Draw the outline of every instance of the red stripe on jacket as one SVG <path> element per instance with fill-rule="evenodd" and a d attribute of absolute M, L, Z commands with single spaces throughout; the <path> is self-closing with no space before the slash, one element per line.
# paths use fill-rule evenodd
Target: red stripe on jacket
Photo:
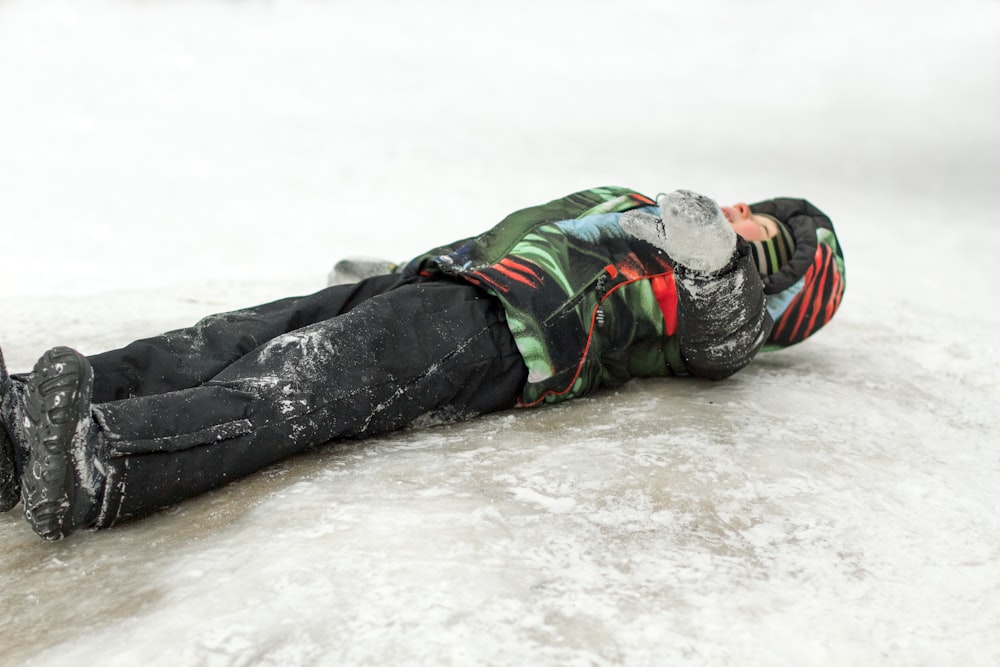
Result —
<path fill-rule="evenodd" d="M 585 345 L 573 377 L 562 390 L 549 390 L 545 392 L 534 401 L 528 403 L 518 402 L 516 407 L 530 407 L 538 405 L 544 401 L 546 397 L 563 395 L 572 390 L 581 373 L 593 340 L 598 311 L 602 303 L 616 291 L 625 286 L 646 278 L 640 278 L 636 280 L 630 280 L 617 284 L 602 297 L 599 304 L 595 306 L 591 314 L 591 320 Z M 677 295 L 672 270 L 668 272 L 648 277 L 652 285 L 656 281 L 662 281 L 662 288 L 667 304 L 666 310 L 663 302 L 657 296 L 657 300 L 664 317 L 666 329 L 676 331 L 677 321 L 676 299 Z M 672 291 L 674 299 L 672 309 L 669 305 L 669 295 Z M 654 287 L 654 296 L 658 288 Z"/>
<path fill-rule="evenodd" d="M 650 281 L 652 289 L 664 319 L 666 335 L 674 335 L 677 330 L 677 317 L 678 297 L 673 272 L 652 277 Z"/>

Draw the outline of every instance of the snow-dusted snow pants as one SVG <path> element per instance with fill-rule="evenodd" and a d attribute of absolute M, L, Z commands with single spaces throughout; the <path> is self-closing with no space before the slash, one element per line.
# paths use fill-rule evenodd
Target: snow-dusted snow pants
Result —
<path fill-rule="evenodd" d="M 508 328 L 500 302 L 476 286 L 446 278 L 388 275 L 243 310 L 211 316 L 192 327 L 141 340 L 117 350 L 89 357 L 95 374 L 91 410 L 103 437 L 105 490 L 92 527 L 103 528 L 126 519 L 137 518 L 255 472 L 285 458 L 338 439 L 377 435 L 418 422 L 453 421 L 515 406 L 528 373 Z M 771 324 L 765 309 L 762 286 L 742 244 L 730 267 L 709 277 L 677 268 L 680 347 L 690 373 L 711 378 L 722 378 L 745 366 L 763 343 Z"/>
<path fill-rule="evenodd" d="M 381 276 L 353 285 L 335 286 L 310 295 L 209 317 L 194 326 L 132 343 L 127 347 L 90 357 L 95 377 L 92 412 L 106 440 L 107 485 L 95 527 L 103 528 L 211 490 L 285 458 L 334 440 L 380 434 L 420 421 L 453 420 L 513 407 L 526 379 L 526 371 L 497 300 L 474 286 L 453 281 Z"/>

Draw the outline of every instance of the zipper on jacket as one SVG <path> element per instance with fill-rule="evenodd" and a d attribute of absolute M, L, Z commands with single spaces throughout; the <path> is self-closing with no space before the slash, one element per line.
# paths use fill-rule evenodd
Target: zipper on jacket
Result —
<path fill-rule="evenodd" d="M 598 305 L 595 314 L 596 327 L 604 327 L 606 320 L 606 316 L 603 307 L 603 301 L 607 291 L 608 274 L 607 270 L 597 279 L 596 289 L 598 297 Z"/>
<path fill-rule="evenodd" d="M 607 288 L 607 279 L 610 273 L 608 269 L 604 268 L 572 295 L 542 322 L 546 326 L 572 312 L 574 307 L 580 303 L 594 287 L 595 283 L 597 284 L 598 296 L 598 306 L 605 295 Z"/>

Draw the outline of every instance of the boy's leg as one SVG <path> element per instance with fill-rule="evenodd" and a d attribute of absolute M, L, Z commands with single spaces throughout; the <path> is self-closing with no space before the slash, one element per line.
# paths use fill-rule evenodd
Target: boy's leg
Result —
<path fill-rule="evenodd" d="M 94 527 L 107 527 L 120 520 L 138 517 L 255 472 L 279 460 L 336 439 L 373 435 L 404 427 L 421 418 L 456 420 L 513 406 L 525 382 L 526 370 L 507 326 L 499 303 L 477 288 L 447 281 L 408 285 L 362 304 L 343 315 L 277 337 L 236 361 L 210 381 L 197 388 L 93 406 L 93 412 L 107 446 L 107 482 L 102 507 Z"/>
<path fill-rule="evenodd" d="M 330 287 L 308 296 L 293 297 L 254 307 L 206 317 L 193 326 L 134 342 L 122 348 L 88 357 L 94 372 L 94 404 L 138 396 L 145 396 L 194 387 L 210 379 L 247 352 L 279 335 L 347 312 L 366 300 L 405 283 L 409 280 L 397 274 L 374 277 L 355 284 Z"/>

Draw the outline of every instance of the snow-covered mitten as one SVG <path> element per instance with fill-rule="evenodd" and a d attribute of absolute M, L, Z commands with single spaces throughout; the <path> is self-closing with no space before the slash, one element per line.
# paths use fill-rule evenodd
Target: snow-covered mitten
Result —
<path fill-rule="evenodd" d="M 691 270 L 708 273 L 722 269 L 731 259 L 736 245 L 736 235 L 717 203 L 708 197 L 686 190 L 678 190 L 671 193 L 659 195 L 657 199 L 660 208 L 661 218 L 642 212 L 625 212 L 618 223 L 625 231 L 662 249 L 676 262 Z"/>

